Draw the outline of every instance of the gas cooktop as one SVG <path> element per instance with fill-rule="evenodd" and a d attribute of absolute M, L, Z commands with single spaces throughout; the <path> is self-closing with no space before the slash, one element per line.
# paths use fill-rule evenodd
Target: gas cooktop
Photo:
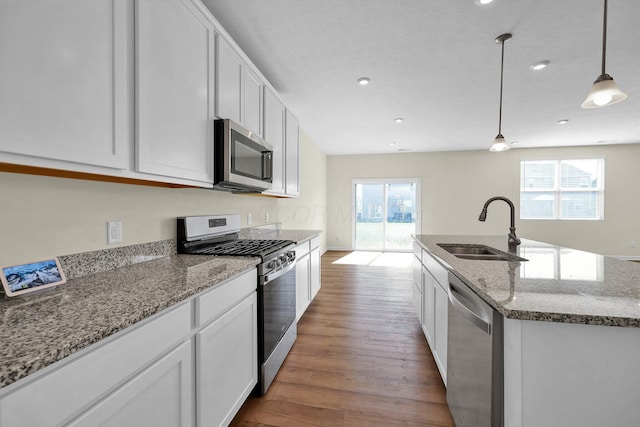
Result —
<path fill-rule="evenodd" d="M 289 240 L 247 239 L 239 239 L 240 223 L 239 215 L 220 215 L 214 216 L 177 217 L 177 239 L 178 253 L 186 254 L 230 256 L 259 256 L 264 261 L 292 248 L 295 242 Z"/>

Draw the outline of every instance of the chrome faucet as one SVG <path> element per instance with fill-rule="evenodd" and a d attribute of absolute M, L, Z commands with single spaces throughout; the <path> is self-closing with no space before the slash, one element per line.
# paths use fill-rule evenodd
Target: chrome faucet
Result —
<path fill-rule="evenodd" d="M 490 198 L 486 201 L 482 210 L 479 216 L 478 220 L 482 222 L 486 221 L 487 211 L 489 204 L 496 200 L 501 200 L 505 202 L 509 205 L 510 209 L 510 225 L 508 237 L 508 241 L 509 247 L 517 246 L 521 243 L 520 239 L 516 236 L 515 219 L 515 208 L 513 203 L 509 199 L 505 197 L 498 196 Z"/>

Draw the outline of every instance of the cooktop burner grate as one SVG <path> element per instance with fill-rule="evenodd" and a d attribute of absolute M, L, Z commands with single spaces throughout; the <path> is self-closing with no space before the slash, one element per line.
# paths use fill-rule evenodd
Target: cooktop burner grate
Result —
<path fill-rule="evenodd" d="M 246 240 L 241 239 L 198 248 L 195 253 L 201 254 L 214 255 L 241 256 L 262 256 L 290 245 L 292 242 L 288 240 Z"/>

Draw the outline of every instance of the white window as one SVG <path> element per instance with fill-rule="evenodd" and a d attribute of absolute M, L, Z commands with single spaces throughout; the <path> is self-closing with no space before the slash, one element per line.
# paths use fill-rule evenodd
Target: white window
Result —
<path fill-rule="evenodd" d="M 569 160 L 521 160 L 520 191 L 520 219 L 526 219 L 596 220 L 602 220 L 604 211 L 604 159 L 573 159 Z"/>

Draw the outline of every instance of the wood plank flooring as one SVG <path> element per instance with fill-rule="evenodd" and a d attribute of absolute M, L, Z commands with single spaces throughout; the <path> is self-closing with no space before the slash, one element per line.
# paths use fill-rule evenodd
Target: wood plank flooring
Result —
<path fill-rule="evenodd" d="M 445 389 L 416 316 L 412 301 L 412 274 L 410 268 L 382 267 L 332 264 L 348 252 L 329 251 L 322 258 L 322 288 L 298 324 L 298 338 L 267 394 L 262 397 L 250 397 L 232 422 L 232 426 L 266 427 L 271 426 L 346 426 L 387 427 L 454 426 L 446 401 Z"/>

